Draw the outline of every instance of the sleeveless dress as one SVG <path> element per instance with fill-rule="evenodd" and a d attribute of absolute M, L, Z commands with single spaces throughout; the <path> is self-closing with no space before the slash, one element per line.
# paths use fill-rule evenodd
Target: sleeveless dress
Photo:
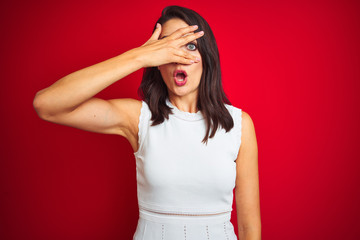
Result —
<path fill-rule="evenodd" d="M 230 221 L 233 201 L 233 190 L 235 186 L 236 170 L 236 161 L 241 142 L 241 128 L 242 110 L 233 106 L 225 104 L 234 121 L 234 127 L 227 133 L 223 128 L 219 128 L 213 138 L 209 138 L 207 144 L 202 143 L 206 130 L 206 124 L 201 112 L 193 113 L 184 112 L 178 109 L 167 98 L 166 103 L 172 110 L 172 114 L 159 125 L 151 126 L 151 113 L 147 104 L 143 100 L 139 122 L 139 150 L 134 153 L 136 161 L 137 193 L 139 209 L 139 221 L 132 240 L 237 240 L 234 227 Z"/>

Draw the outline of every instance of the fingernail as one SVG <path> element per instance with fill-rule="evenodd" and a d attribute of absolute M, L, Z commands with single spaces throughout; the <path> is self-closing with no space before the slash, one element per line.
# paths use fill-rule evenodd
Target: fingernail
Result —
<path fill-rule="evenodd" d="M 201 35 L 205 34 L 204 33 L 204 31 L 197 32 Z"/>
<path fill-rule="evenodd" d="M 194 61 L 192 60 L 190 60 L 190 63 L 194 63 Z"/>
<path fill-rule="evenodd" d="M 195 29 L 199 26 L 196 25 L 193 25 L 192 28 Z"/>
<path fill-rule="evenodd" d="M 156 25 L 156 28 L 159 28 L 160 26 L 160 24 L 158 22 Z"/>
<path fill-rule="evenodd" d="M 198 57 L 196 57 L 196 61 L 200 61 L 200 58 Z"/>

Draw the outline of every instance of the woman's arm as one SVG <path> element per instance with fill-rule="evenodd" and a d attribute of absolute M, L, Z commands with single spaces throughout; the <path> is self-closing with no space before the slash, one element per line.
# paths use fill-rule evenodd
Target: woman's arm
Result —
<path fill-rule="evenodd" d="M 191 64 L 191 60 L 195 60 L 196 57 L 186 51 L 180 49 L 181 46 L 202 36 L 198 34 L 192 34 L 183 38 L 184 34 L 193 32 L 197 28 L 187 27 L 179 29 L 172 34 L 168 38 L 157 40 L 161 32 L 161 26 L 159 26 L 148 41 L 140 47 L 128 51 L 120 55 L 72 73 L 62 78 L 50 86 L 37 92 L 33 102 L 34 107 L 40 118 L 48 121 L 89 131 L 111 134 L 118 134 L 125 137 L 129 140 L 135 151 L 137 147 L 137 133 L 138 119 L 140 112 L 141 102 L 133 99 L 122 99 L 104 100 L 92 97 L 107 87 L 119 80 L 143 67 L 150 67 L 175 62 L 185 64 Z"/>
<path fill-rule="evenodd" d="M 137 50 L 131 50 L 120 55 L 72 73 L 62 78 L 49 87 L 41 90 L 37 92 L 33 102 L 34 107 L 40 118 L 51 122 L 94 132 L 112 134 L 118 134 L 127 138 L 130 142 L 132 146 L 136 148 L 136 139 L 134 139 L 135 134 L 131 133 L 136 131 L 135 126 L 132 122 L 136 121 L 136 116 L 140 115 L 141 102 L 133 99 L 121 99 L 105 100 L 92 97 L 96 94 L 118 80 L 141 68 L 142 66 Z"/>
<path fill-rule="evenodd" d="M 246 112 L 242 111 L 242 128 L 241 145 L 236 163 L 236 170 L 237 168 L 235 193 L 237 214 L 238 230 L 239 240 L 261 240 L 261 227 L 260 210 L 259 187 L 258 164 L 258 149 L 254 125 L 252 119 Z"/>

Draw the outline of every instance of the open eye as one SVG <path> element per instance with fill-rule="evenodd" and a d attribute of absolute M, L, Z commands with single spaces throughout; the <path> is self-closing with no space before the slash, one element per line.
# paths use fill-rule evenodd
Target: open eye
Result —
<path fill-rule="evenodd" d="M 197 47 L 195 43 L 189 43 L 186 45 L 187 49 L 190 49 L 188 50 L 193 51 L 197 50 Z"/>

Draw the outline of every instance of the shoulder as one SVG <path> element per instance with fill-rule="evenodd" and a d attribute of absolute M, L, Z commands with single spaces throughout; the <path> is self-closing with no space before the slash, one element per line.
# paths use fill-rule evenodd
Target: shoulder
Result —
<path fill-rule="evenodd" d="M 241 157 L 240 156 L 240 155 L 245 156 L 243 155 L 247 153 L 249 154 L 253 154 L 257 152 L 257 140 L 255 130 L 254 122 L 250 114 L 237 107 L 231 106 L 231 111 L 233 111 L 232 115 L 234 121 L 234 125 L 237 141 L 239 141 L 237 146 L 238 152 L 237 158 Z M 244 154 L 239 154 L 241 152 Z"/>
<path fill-rule="evenodd" d="M 225 104 L 225 105 L 229 111 L 233 118 L 235 125 L 239 125 L 237 126 L 241 128 L 241 139 L 245 141 L 249 138 L 253 138 L 255 135 L 255 129 L 253 120 L 249 114 L 240 108 L 236 107 L 232 105 Z"/>
<path fill-rule="evenodd" d="M 248 113 L 243 111 L 242 110 L 242 115 L 241 126 L 242 124 L 241 131 L 241 136 L 242 148 L 252 149 L 256 149 L 257 147 L 257 143 L 255 129 L 254 123 L 252 119 Z"/>
<path fill-rule="evenodd" d="M 236 107 L 232 105 L 226 104 L 225 105 L 226 109 L 227 108 L 234 119 L 236 121 L 241 121 L 242 125 L 245 126 L 253 125 L 253 121 L 249 114 L 241 109 L 241 108 Z"/>
<path fill-rule="evenodd" d="M 254 124 L 252 119 L 248 113 L 244 111 L 243 110 L 241 115 L 242 126 L 245 128 L 254 128 Z"/>
<path fill-rule="evenodd" d="M 239 125 L 241 125 L 242 120 L 244 112 L 244 111 L 241 110 L 243 109 L 233 106 L 234 105 L 225 104 L 225 106 L 229 112 L 233 119 L 234 123 L 234 124 Z"/>
<path fill-rule="evenodd" d="M 233 116 L 233 118 L 237 116 L 235 115 L 239 115 L 241 116 L 242 109 L 229 104 L 227 104 L 225 103 L 224 105 L 232 116 Z"/>

